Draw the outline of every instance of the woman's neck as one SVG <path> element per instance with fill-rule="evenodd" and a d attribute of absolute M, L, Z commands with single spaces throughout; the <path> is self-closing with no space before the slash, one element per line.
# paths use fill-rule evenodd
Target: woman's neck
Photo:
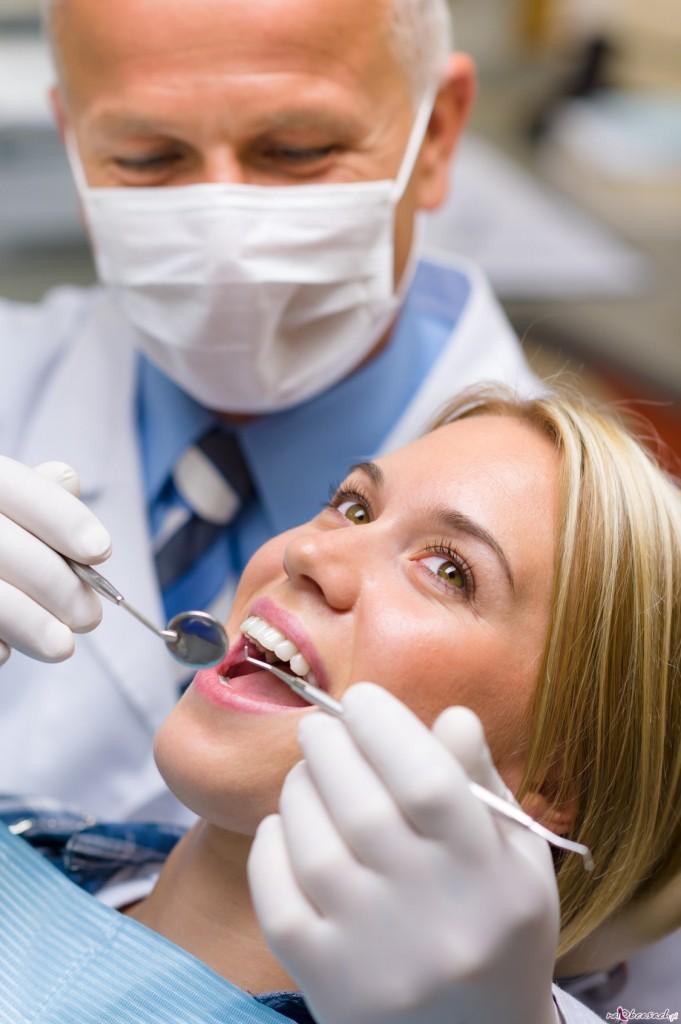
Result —
<path fill-rule="evenodd" d="M 296 988 L 295 984 L 285 972 L 266 945 L 254 913 L 247 882 L 246 863 L 252 841 L 250 837 L 225 832 L 200 820 L 179 842 L 164 865 L 156 885 L 149 897 L 128 910 L 128 914 L 191 953 L 229 981 L 252 993 Z"/>

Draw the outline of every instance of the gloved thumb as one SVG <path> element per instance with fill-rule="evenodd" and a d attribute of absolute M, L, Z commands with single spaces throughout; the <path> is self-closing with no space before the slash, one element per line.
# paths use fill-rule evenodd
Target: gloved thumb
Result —
<path fill-rule="evenodd" d="M 46 479 L 56 483 L 75 497 L 79 497 L 80 491 L 80 483 L 79 476 L 73 468 L 65 463 L 57 461 L 48 461 L 35 467 L 35 471 L 41 476 Z"/>
<path fill-rule="evenodd" d="M 486 741 L 483 727 L 477 715 L 467 707 L 454 706 L 448 708 L 439 715 L 432 728 L 433 733 L 437 738 L 457 759 L 471 780 L 512 803 L 516 803 L 515 798 L 496 770 Z"/>

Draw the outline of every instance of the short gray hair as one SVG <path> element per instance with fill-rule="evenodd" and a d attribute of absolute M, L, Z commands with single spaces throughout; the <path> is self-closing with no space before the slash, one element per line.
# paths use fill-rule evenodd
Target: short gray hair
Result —
<path fill-rule="evenodd" d="M 396 57 L 406 72 L 414 99 L 418 101 L 428 89 L 436 86 L 444 71 L 447 59 L 453 47 L 452 19 L 448 0 L 390 0 L 388 18 L 392 46 Z M 44 29 L 53 49 L 52 13 L 61 0 L 41 0 Z"/>
<path fill-rule="evenodd" d="M 396 57 L 404 68 L 409 80 L 414 98 L 418 101 L 428 89 L 436 87 L 444 72 L 447 60 L 453 48 L 453 35 L 452 18 L 448 0 L 391 0 L 389 18 L 393 46 Z"/>

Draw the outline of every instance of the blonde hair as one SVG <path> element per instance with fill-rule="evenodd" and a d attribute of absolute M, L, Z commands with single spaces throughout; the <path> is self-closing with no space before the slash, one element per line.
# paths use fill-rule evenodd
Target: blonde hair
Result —
<path fill-rule="evenodd" d="M 681 496 L 678 488 L 618 418 L 565 389 L 524 401 L 502 388 L 470 389 L 448 406 L 435 426 L 477 415 L 509 415 L 529 422 L 553 441 L 561 456 L 561 513 L 549 629 L 530 718 L 526 771 L 517 798 L 540 789 L 557 808 L 574 803 L 577 814 L 569 835 L 591 847 L 597 864 L 593 874 L 586 873 L 579 858 L 568 855 L 555 858 L 561 903 L 561 954 L 567 952 L 631 899 L 659 891 L 681 870 Z M 669 921 L 680 922 L 681 905 Z"/>

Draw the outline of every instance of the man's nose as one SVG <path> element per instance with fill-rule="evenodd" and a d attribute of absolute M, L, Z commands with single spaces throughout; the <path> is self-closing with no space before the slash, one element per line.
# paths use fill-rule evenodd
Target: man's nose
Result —
<path fill-rule="evenodd" d="M 203 151 L 200 155 L 199 165 L 197 169 L 200 183 L 231 184 L 246 184 L 246 177 L 244 169 L 235 151 L 229 145 Z"/>
<path fill-rule="evenodd" d="M 315 592 L 333 609 L 340 612 L 350 611 L 359 596 L 363 571 L 366 566 L 356 543 L 351 544 L 349 534 L 357 531 L 350 529 L 321 532 L 299 533 L 288 542 L 284 555 L 284 569 L 293 584 Z"/>

